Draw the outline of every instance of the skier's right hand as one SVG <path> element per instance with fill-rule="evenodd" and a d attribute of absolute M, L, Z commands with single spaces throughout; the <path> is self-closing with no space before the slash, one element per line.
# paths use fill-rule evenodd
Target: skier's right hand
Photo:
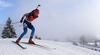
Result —
<path fill-rule="evenodd" d="M 20 24 L 21 23 L 24 21 L 20 20 Z"/>

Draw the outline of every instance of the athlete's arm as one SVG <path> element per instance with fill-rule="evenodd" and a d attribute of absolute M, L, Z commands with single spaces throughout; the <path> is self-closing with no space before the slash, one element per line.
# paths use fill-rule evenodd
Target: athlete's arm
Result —
<path fill-rule="evenodd" d="M 22 24 L 24 17 L 28 16 L 29 15 L 25 14 L 24 14 L 20 21 Z"/>

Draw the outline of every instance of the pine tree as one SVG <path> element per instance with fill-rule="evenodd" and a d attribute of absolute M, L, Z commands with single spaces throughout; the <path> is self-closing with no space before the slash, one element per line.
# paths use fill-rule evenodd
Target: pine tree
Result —
<path fill-rule="evenodd" d="M 12 22 L 10 18 L 10 16 L 7 21 L 3 31 L 2 32 L 2 38 L 16 38 L 16 33 L 14 29 L 12 23 L 11 25 Z"/>

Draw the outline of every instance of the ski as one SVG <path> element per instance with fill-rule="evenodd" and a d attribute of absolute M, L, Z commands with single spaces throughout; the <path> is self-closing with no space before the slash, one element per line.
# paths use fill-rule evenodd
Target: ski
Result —
<path fill-rule="evenodd" d="M 16 44 L 23 49 L 26 49 L 26 47 L 24 47 L 20 44 L 14 41 L 11 41 Z"/>
<path fill-rule="evenodd" d="M 33 44 L 25 42 L 20 42 L 25 44 L 37 46 L 45 49 L 50 49 L 55 50 L 57 48 L 51 48 L 44 46 L 37 44 Z"/>

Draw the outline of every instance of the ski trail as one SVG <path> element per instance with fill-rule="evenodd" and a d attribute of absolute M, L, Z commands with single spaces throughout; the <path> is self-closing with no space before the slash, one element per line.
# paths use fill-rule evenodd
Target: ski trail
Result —
<path fill-rule="evenodd" d="M 47 55 L 48 54 L 48 55 L 53 55 L 52 51 L 32 45 L 22 44 L 28 47 L 27 50 L 26 50 L 28 53 L 31 53 L 31 51 L 34 52 L 34 54 L 38 55 L 39 54 L 39 55 L 41 54 L 41 55 Z M 27 50 L 28 50 L 28 51 Z M 29 52 L 30 51 L 30 52 Z M 48 53 L 49 53 L 49 54 Z"/>

